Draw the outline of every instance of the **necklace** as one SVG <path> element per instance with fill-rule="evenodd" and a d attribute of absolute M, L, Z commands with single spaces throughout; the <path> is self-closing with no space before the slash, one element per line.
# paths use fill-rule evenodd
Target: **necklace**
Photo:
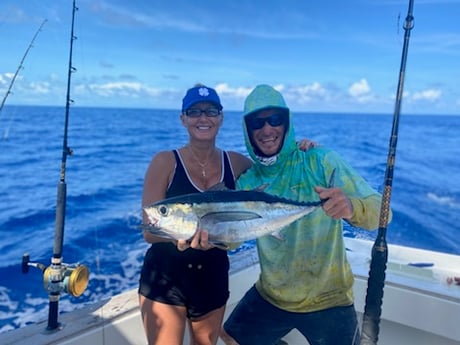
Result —
<path fill-rule="evenodd" d="M 212 156 L 214 152 L 214 149 L 211 153 L 205 162 L 203 163 L 199 160 L 195 153 L 190 145 L 187 146 L 191 153 L 193 157 L 198 164 L 201 168 L 201 174 L 203 178 L 206 178 L 206 168 L 209 163 Z"/>

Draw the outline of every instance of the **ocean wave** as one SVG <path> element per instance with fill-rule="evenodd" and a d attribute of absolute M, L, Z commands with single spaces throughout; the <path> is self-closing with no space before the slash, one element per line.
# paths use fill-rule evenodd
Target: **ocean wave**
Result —
<path fill-rule="evenodd" d="M 427 195 L 428 199 L 429 199 L 441 205 L 443 205 L 456 209 L 460 209 L 460 202 L 453 197 L 451 196 L 441 196 L 431 192 L 430 191 Z"/>

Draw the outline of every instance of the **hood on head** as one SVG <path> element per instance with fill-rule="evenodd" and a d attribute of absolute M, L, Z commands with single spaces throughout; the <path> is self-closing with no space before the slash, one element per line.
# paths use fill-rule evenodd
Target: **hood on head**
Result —
<path fill-rule="evenodd" d="M 284 157 L 296 147 L 294 131 L 292 125 L 291 113 L 281 93 L 269 85 L 262 84 L 257 86 L 247 97 L 244 104 L 243 123 L 245 141 L 246 147 L 250 156 L 256 163 L 260 163 L 260 158 L 255 150 L 250 138 L 246 121 L 246 119 L 254 113 L 266 109 L 273 108 L 282 109 L 287 113 L 288 119 L 284 141 L 280 151 L 273 160 L 278 161 Z"/>
<path fill-rule="evenodd" d="M 289 111 L 284 99 L 280 92 L 276 90 L 271 86 L 262 84 L 257 86 L 247 97 L 245 101 L 244 107 L 244 111 L 243 115 L 246 119 L 247 116 L 264 109 L 271 108 L 276 108 L 283 109 Z"/>

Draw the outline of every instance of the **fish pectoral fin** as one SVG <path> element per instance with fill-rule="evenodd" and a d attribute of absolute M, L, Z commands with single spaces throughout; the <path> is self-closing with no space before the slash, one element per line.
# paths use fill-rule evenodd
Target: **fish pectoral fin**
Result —
<path fill-rule="evenodd" d="M 227 222 L 242 221 L 263 218 L 258 214 L 253 212 L 243 211 L 226 211 L 224 212 L 211 212 L 204 215 L 201 219 L 201 224 L 206 223 L 212 223 Z"/>
<path fill-rule="evenodd" d="M 271 233 L 270 236 L 274 237 L 279 240 L 282 241 L 284 241 L 284 236 L 278 231 Z"/>
<path fill-rule="evenodd" d="M 222 250 L 230 250 L 230 249 L 229 245 L 226 244 L 222 242 L 215 242 L 211 241 L 208 243 L 212 244 L 215 247 Z"/>

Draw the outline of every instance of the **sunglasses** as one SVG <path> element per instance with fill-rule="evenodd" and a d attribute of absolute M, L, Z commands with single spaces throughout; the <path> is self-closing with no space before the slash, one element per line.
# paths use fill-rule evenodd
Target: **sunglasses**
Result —
<path fill-rule="evenodd" d="M 189 117 L 196 118 L 200 117 L 203 113 L 207 116 L 205 117 L 216 117 L 221 114 L 221 111 L 219 109 L 215 108 L 202 109 L 196 108 L 186 109 L 185 114 Z"/>
<path fill-rule="evenodd" d="M 277 113 L 265 118 L 248 117 L 247 121 L 247 125 L 250 130 L 257 130 L 262 128 L 266 125 L 264 124 L 267 123 L 272 127 L 277 127 L 283 125 L 285 122 L 285 115 L 281 113 Z"/>

